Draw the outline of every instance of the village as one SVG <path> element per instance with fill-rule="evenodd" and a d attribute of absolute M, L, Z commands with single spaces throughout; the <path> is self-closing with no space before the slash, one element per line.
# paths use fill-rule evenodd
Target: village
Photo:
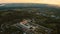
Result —
<path fill-rule="evenodd" d="M 51 34 L 52 30 L 52 29 L 47 28 L 43 26 L 37 24 L 31 23 L 33 21 L 30 20 L 24 19 L 19 23 L 17 23 L 9 26 L 15 27 L 22 31 L 23 33 L 24 34 L 37 34 L 37 33 L 40 34 Z M 3 23 L 1 26 L 1 29 L 4 30 L 3 24 L 4 25 Z M 6 23 L 5 28 L 9 28 L 7 24 Z M 15 32 L 11 33 L 11 34 L 15 33 L 13 34 L 17 34 L 17 32 L 13 33 Z M 40 30 L 40 32 L 38 33 L 38 30 Z M 4 31 L 0 31 L 2 32 Z M 18 30 L 18 32 L 19 32 L 19 31 Z"/>

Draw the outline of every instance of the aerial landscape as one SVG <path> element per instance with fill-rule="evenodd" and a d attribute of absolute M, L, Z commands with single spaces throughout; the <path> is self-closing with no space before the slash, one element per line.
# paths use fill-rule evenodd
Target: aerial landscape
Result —
<path fill-rule="evenodd" d="M 60 30 L 60 26 L 59 28 L 60 24 L 60 7 L 54 6 L 55 5 L 44 4 L 30 3 L 6 3 L 4 4 L 0 4 L 0 34 L 59 34 Z"/>

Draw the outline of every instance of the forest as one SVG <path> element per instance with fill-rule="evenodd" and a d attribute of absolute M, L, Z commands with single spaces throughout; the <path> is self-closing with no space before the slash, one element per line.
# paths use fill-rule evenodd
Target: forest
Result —
<path fill-rule="evenodd" d="M 48 28 L 52 29 L 52 30 L 51 34 L 59 34 L 60 32 L 60 10 L 58 9 L 52 9 L 44 8 L 46 9 L 36 8 L 22 8 L 18 9 L 12 9 L 4 10 L 0 10 L 0 27 L 2 23 L 3 24 L 7 24 L 11 25 L 16 23 L 23 19 L 29 19 L 33 20 L 33 18 L 35 22 L 34 23 Z M 1 31 L 1 27 L 0 30 Z M 13 31 L 15 31 L 14 29 Z M 38 31 L 39 33 L 39 30 Z M 2 32 L 0 32 L 0 33 L 1 33 Z"/>

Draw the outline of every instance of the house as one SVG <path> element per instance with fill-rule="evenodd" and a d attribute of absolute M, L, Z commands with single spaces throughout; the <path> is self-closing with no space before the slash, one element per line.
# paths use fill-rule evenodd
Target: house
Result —
<path fill-rule="evenodd" d="M 31 34 L 36 32 L 37 29 L 41 30 L 40 31 L 40 33 L 38 34 L 42 33 L 43 34 L 47 33 L 45 34 L 50 34 L 52 30 L 43 26 L 37 24 L 31 23 L 33 24 L 28 23 L 31 21 L 29 21 L 25 19 L 19 23 L 13 25 L 24 32 L 24 34 L 27 33 L 28 34 L 32 33 Z"/>

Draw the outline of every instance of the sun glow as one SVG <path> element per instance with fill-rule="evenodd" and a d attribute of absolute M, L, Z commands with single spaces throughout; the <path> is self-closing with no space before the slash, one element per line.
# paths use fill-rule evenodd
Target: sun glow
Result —
<path fill-rule="evenodd" d="M 0 3 L 38 3 L 49 4 L 59 5 L 60 7 L 60 0 L 0 0 Z"/>

